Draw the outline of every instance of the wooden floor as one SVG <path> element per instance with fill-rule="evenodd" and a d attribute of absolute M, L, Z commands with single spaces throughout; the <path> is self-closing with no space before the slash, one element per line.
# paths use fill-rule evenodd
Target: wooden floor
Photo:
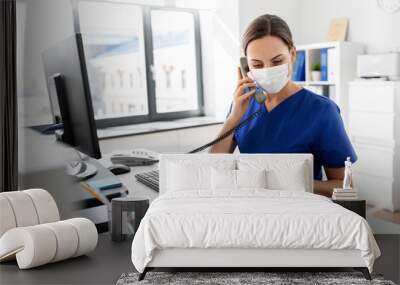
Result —
<path fill-rule="evenodd" d="M 30 284 L 34 285 L 47 284 L 115 284 L 122 273 L 135 271 L 130 259 L 131 239 L 120 243 L 112 243 L 109 233 L 104 233 L 99 235 L 99 241 L 96 250 L 91 253 L 87 256 L 83 256 L 27 270 L 19 270 L 16 261 L 0 264 L 0 285 L 15 285 Z"/>
<path fill-rule="evenodd" d="M 393 223 L 400 225 L 400 211 L 393 212 L 385 209 L 380 209 L 382 210 L 379 210 L 374 213 L 373 214 L 374 217 Z"/>
<path fill-rule="evenodd" d="M 131 239 L 120 243 L 116 243 L 112 242 L 108 233 L 99 234 L 99 242 L 96 250 L 88 255 L 56 263 L 46 265 L 28 270 L 19 270 L 15 261 L 6 263 L 0 265 L 0 285 L 42 284 L 115 284 L 122 273 L 131 272 L 135 271 L 130 259 L 131 245 Z M 375 237 L 382 252 L 382 256 L 375 261 L 374 272 L 383 274 L 385 278 L 393 281 L 398 284 L 400 281 L 400 235 L 376 235 Z"/>

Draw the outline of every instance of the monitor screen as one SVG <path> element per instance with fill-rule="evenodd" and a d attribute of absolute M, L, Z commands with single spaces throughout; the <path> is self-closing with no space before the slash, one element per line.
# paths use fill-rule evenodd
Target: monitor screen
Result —
<path fill-rule="evenodd" d="M 51 100 L 57 97 L 63 125 L 65 130 L 70 130 L 69 136 L 62 140 L 69 144 L 81 152 L 93 158 L 100 158 L 101 156 L 93 110 L 89 84 L 85 61 L 81 34 L 76 34 L 46 50 L 43 54 L 43 60 L 46 78 L 59 78 L 56 80 L 48 80 L 48 89 Z M 57 96 L 51 94 L 56 92 Z M 53 82 L 56 86 L 52 86 Z"/>

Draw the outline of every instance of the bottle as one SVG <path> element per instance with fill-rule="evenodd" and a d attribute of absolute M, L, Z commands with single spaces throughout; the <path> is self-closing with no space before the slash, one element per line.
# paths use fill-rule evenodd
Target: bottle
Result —
<path fill-rule="evenodd" d="M 343 190 L 351 190 L 352 188 L 351 183 L 352 185 L 352 162 L 350 161 L 350 157 L 347 157 L 346 161 L 345 162 L 345 170 L 343 184 Z"/>

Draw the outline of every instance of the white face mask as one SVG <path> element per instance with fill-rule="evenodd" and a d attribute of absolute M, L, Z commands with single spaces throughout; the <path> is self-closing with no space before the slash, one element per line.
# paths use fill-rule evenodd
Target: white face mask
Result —
<path fill-rule="evenodd" d="M 289 80 L 288 74 L 289 72 L 288 67 L 288 63 L 268 68 L 254 69 L 250 69 L 250 77 L 255 80 L 257 84 L 261 87 L 269 94 L 274 94 L 279 92 L 286 85 Z"/>

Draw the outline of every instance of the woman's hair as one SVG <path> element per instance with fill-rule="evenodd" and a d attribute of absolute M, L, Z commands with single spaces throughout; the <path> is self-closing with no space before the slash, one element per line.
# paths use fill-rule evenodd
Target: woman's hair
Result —
<path fill-rule="evenodd" d="M 290 50 L 294 45 L 291 32 L 289 27 L 285 21 L 281 18 L 275 15 L 266 14 L 258 17 L 251 22 L 244 33 L 242 42 L 244 53 L 247 56 L 247 48 L 250 42 L 257 39 L 267 36 L 274 36 L 280 38 L 287 46 Z"/>

